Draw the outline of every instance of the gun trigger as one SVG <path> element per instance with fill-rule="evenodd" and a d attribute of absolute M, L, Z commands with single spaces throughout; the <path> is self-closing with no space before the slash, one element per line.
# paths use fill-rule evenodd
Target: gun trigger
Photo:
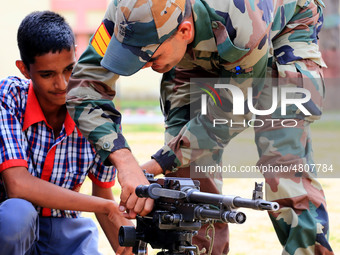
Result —
<path fill-rule="evenodd" d="M 186 193 L 181 191 L 167 189 L 161 188 L 153 188 L 152 190 L 152 194 L 160 197 L 176 199 L 181 199 L 186 198 Z"/>

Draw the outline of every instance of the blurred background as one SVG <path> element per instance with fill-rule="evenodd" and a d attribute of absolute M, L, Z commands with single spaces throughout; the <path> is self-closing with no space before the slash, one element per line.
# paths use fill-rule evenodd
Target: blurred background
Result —
<path fill-rule="evenodd" d="M 2 0 L 0 11 L 0 28 L 1 34 L 0 61 L 0 79 L 13 74 L 22 77 L 15 65 L 15 61 L 20 58 L 17 47 L 16 36 L 18 27 L 21 21 L 28 13 L 38 10 L 51 10 L 62 14 L 72 27 L 76 35 L 77 51 L 78 58 L 87 45 L 90 37 L 99 25 L 109 1 L 105 0 L 16 0 L 6 1 Z M 160 75 L 149 68 L 142 70 L 130 77 L 121 77 L 119 81 L 115 103 L 122 113 L 124 133 L 137 159 L 143 164 L 163 143 L 163 120 L 158 103 Z M 325 113 L 320 121 L 312 125 L 314 151 L 316 162 L 332 164 L 335 172 L 340 170 L 339 152 L 340 130 L 340 88 L 339 84 L 340 58 L 340 7 L 339 0 L 323 0 L 326 5 L 324 25 L 320 37 L 320 47 L 328 67 L 325 71 L 326 90 Z M 281 254 L 281 248 L 266 212 L 246 211 L 248 220 L 244 225 L 230 226 L 231 250 L 230 255 L 257 254 Z M 320 181 L 323 185 L 327 200 L 330 219 L 330 241 L 335 252 L 340 250 L 340 205 L 337 197 L 339 190 L 340 179 L 334 178 L 321 178 Z M 230 163 L 236 165 L 255 164 L 257 157 L 257 153 L 253 140 L 253 131 L 249 129 L 234 139 L 225 151 L 230 156 Z M 225 177 L 223 191 L 225 195 L 238 195 L 251 198 L 254 181 L 264 181 L 247 178 L 230 179 Z M 104 236 L 100 230 L 100 251 L 104 254 L 114 254 Z M 91 186 L 87 180 L 81 189 L 83 193 L 91 194 Z M 120 190 L 118 181 L 113 190 L 118 201 Z M 92 214 L 85 213 L 84 216 L 94 218 Z"/>

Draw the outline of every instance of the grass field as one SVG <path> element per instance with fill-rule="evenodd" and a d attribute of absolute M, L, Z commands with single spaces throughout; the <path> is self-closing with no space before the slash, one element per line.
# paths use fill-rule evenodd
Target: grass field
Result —
<path fill-rule="evenodd" d="M 281 246 L 278 241 L 268 216 L 266 212 L 249 210 L 243 210 L 247 216 L 247 220 L 244 224 L 240 225 L 229 224 L 230 232 L 230 255 L 277 255 L 281 254 Z M 339 122 L 321 122 L 313 127 L 312 131 L 315 161 L 332 163 L 334 171 L 339 171 L 340 167 L 339 145 L 340 137 Z M 124 127 L 125 135 L 130 145 L 135 156 L 141 164 L 150 159 L 150 155 L 157 151 L 159 147 L 163 144 L 163 139 L 162 126 L 154 125 L 146 125 L 138 128 L 133 125 Z M 330 220 L 330 242 L 335 253 L 340 250 L 340 204 L 338 199 L 340 179 L 334 178 L 320 178 L 319 180 L 323 186 L 327 200 Z M 240 159 L 252 165 L 257 161 L 257 154 L 253 139 L 253 131 L 249 129 L 234 139 L 228 147 L 226 153 L 230 153 L 231 164 L 239 164 Z M 263 181 L 262 178 L 255 179 L 251 178 L 225 178 L 224 183 L 223 194 L 235 195 L 239 195 L 243 197 L 251 198 L 253 186 L 255 181 Z M 114 254 L 109 245 L 104 235 L 100 230 L 100 251 L 105 255 Z M 89 182 L 87 180 L 81 192 L 90 193 Z M 119 199 L 119 185 L 116 185 L 113 189 L 118 201 Z M 84 214 L 82 215 L 94 218 L 92 214 Z M 149 254 L 155 254 L 155 251 L 150 251 Z M 235 152 L 242 152 L 242 155 L 238 154 Z"/>

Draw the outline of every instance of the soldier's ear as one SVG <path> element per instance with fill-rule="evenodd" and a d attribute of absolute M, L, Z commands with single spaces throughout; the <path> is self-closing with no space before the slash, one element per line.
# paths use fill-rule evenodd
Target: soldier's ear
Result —
<path fill-rule="evenodd" d="M 22 60 L 18 60 L 17 59 L 16 64 L 17 67 L 24 76 L 27 79 L 31 79 L 30 74 L 26 66 Z"/>
<path fill-rule="evenodd" d="M 185 20 L 187 21 L 182 22 L 178 27 L 177 33 L 180 37 L 182 39 L 189 41 L 191 41 L 194 35 L 194 23 L 189 20 Z"/>

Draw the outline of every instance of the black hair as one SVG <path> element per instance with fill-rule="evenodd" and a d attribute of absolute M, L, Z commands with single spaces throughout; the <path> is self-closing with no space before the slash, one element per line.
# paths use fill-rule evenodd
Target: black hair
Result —
<path fill-rule="evenodd" d="M 25 65 L 29 70 L 29 65 L 35 63 L 35 57 L 51 52 L 55 53 L 60 52 L 65 49 L 70 50 L 75 47 L 75 38 L 72 29 L 62 16 L 54 12 L 48 11 L 38 11 L 36 12 L 32 12 L 23 19 L 19 27 L 17 35 L 17 40 L 21 58 Z"/>

